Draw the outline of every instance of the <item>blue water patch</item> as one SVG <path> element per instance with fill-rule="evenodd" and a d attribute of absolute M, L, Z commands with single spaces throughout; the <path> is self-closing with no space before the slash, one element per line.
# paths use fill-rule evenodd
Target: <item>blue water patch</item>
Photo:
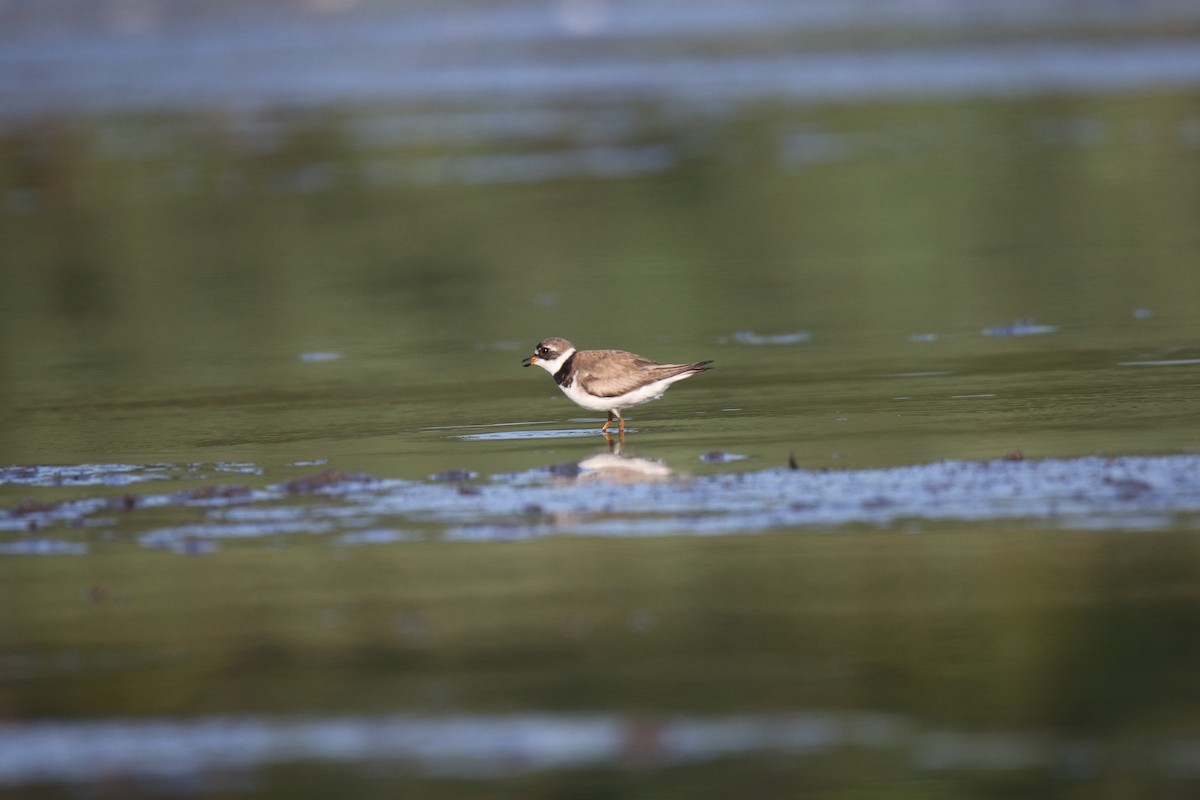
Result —
<path fill-rule="evenodd" d="M 1001 338 L 1010 338 L 1054 333 L 1058 331 L 1057 326 L 1037 323 L 1031 319 L 1018 319 L 1011 323 L 983 328 L 982 335 Z"/>
<path fill-rule="evenodd" d="M 814 470 L 781 468 L 689 475 L 656 458 L 623 454 L 615 448 L 583 459 L 486 477 L 464 469 L 440 473 L 429 480 L 382 479 L 359 473 L 330 470 L 257 489 L 213 483 L 163 494 L 86 497 L 54 502 L 28 500 L 0 512 L 0 554 L 86 554 L 91 543 L 114 539 L 115 531 L 130 530 L 117 541 L 133 541 L 142 547 L 187 555 L 207 554 L 223 541 L 279 544 L 310 537 L 329 537 L 334 543 L 389 546 L 430 539 L 473 541 L 529 540 L 555 536 L 617 537 L 742 535 L 787 530 L 826 530 L 863 525 L 909 531 L 952 521 L 964 525 L 1010 523 L 1095 531 L 1200 528 L 1200 455 L 1026 459 L 1018 455 L 993 461 L 947 461 L 874 469 Z M 713 450 L 694 457 L 713 465 L 738 460 L 738 455 Z M 77 531 L 69 541 L 46 533 L 65 528 Z M 592 430 L 565 433 L 594 435 Z"/>
<path fill-rule="evenodd" d="M 43 538 L 26 538 L 8 542 L 0 543 L 0 555 L 32 555 L 39 556 L 62 555 L 84 555 L 88 553 L 88 547 L 85 543 Z"/>
<path fill-rule="evenodd" d="M 742 330 L 734 333 L 731 338 L 735 343 L 750 345 L 786 345 L 802 343 L 811 341 L 812 337 L 808 331 L 795 331 L 779 333 L 762 334 L 749 330 Z M 717 340 L 722 344 L 727 343 L 725 338 Z"/>
<path fill-rule="evenodd" d="M 1022 96 L 1200 85 L 1200 42 L 1178 36 L 1154 40 L 1146 32 L 1194 29 L 1200 13 L 1197 2 L 1142 4 L 1045 2 L 931 4 L 923 0 L 848 0 L 836 3 L 732 3 L 710 0 L 691 3 L 555 3 L 344 4 L 319 14 L 320 4 L 117 4 L 122 13 L 98 14 L 94 25 L 63 25 L 59 3 L 8 0 L 0 40 L 0 112 L 8 118 L 87 111 L 301 108 L 385 102 L 444 112 L 466 101 L 493 104 L 501 115 L 521 103 L 545 105 L 625 98 L 627 102 L 655 101 L 700 110 L 770 99 L 817 102 L 839 99 L 934 97 L 957 95 Z M 793 140 L 784 150 L 804 160 L 843 157 L 845 143 L 817 138 Z M 481 124 L 485 131 L 515 124 L 508 116 Z M 887 46 L 924 37 L 933 43 L 922 46 Z"/>
<path fill-rule="evenodd" d="M 461 434 L 454 437 L 459 439 L 475 441 L 548 439 L 565 438 L 579 438 L 596 436 L 597 428 L 579 429 L 522 430 L 509 430 L 485 433 Z"/>
<path fill-rule="evenodd" d="M 102 464 L 59 465 L 39 465 L 0 467 L 0 484 L 16 484 L 32 486 L 122 486 L 143 481 L 168 479 L 173 465 L 137 465 L 108 463 Z"/>
<path fill-rule="evenodd" d="M 1118 366 L 1149 366 L 1153 367 L 1174 366 L 1189 366 L 1200 365 L 1200 358 L 1186 358 L 1184 359 L 1168 359 L 1148 360 L 1119 362 Z"/>
<path fill-rule="evenodd" d="M 303 761 L 333 764 L 393 763 L 402 768 L 468 781 L 573 770 L 648 768 L 698 764 L 733 757 L 772 756 L 786 759 L 858 752 L 863 759 L 883 758 L 912 773 L 964 772 L 997 775 L 1036 769 L 1078 780 L 1103 776 L 1109 768 L 1102 758 L 1080 758 L 1081 754 L 1105 752 L 1114 745 L 1098 735 L 1067 740 L 1041 730 L 959 730 L 928 725 L 911 716 L 867 710 L 720 715 L 523 712 L 508 714 L 286 716 L 240 715 L 175 718 L 26 721 L 0 726 L 0 787 L 12 788 L 43 784 L 87 784 L 95 781 L 188 779 L 199 786 L 231 771 L 259 770 Z M 1174 779 L 1200 778 L 1200 745 L 1192 738 L 1144 742 L 1140 754 L 1149 774 Z"/>

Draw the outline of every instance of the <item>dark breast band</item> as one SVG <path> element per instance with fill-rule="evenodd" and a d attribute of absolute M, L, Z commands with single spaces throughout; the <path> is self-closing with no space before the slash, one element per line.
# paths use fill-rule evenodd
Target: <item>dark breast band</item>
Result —
<path fill-rule="evenodd" d="M 561 387 L 569 387 L 574 383 L 573 362 L 577 353 L 573 353 L 554 374 L 554 378 L 557 384 Z"/>

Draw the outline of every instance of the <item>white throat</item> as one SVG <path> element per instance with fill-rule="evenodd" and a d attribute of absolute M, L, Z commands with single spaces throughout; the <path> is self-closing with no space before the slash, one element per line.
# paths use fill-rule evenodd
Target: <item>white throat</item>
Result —
<path fill-rule="evenodd" d="M 573 347 L 565 351 L 553 360 L 536 359 L 536 365 L 544 369 L 552 375 L 558 372 L 562 366 L 577 350 Z"/>

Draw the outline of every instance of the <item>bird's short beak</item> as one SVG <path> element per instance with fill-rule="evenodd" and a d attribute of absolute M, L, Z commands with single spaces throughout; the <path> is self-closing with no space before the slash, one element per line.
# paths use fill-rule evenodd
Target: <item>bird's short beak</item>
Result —
<path fill-rule="evenodd" d="M 523 366 L 528 367 L 538 362 L 536 356 L 532 356 L 523 360 Z"/>

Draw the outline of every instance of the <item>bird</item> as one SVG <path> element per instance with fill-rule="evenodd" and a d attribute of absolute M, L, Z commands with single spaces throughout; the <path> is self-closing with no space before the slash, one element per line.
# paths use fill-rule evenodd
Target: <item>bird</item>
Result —
<path fill-rule="evenodd" d="M 623 436 L 625 424 L 621 411 L 632 406 L 658 399 L 672 383 L 710 369 L 711 360 L 682 363 L 660 363 L 623 350 L 578 350 L 564 338 L 550 337 L 537 344 L 532 355 L 523 360 L 523 366 L 537 365 L 553 375 L 558 386 L 569 399 L 585 409 L 607 412 L 607 420 L 601 430 L 605 435 L 612 422 L 617 421 L 619 431 Z"/>

